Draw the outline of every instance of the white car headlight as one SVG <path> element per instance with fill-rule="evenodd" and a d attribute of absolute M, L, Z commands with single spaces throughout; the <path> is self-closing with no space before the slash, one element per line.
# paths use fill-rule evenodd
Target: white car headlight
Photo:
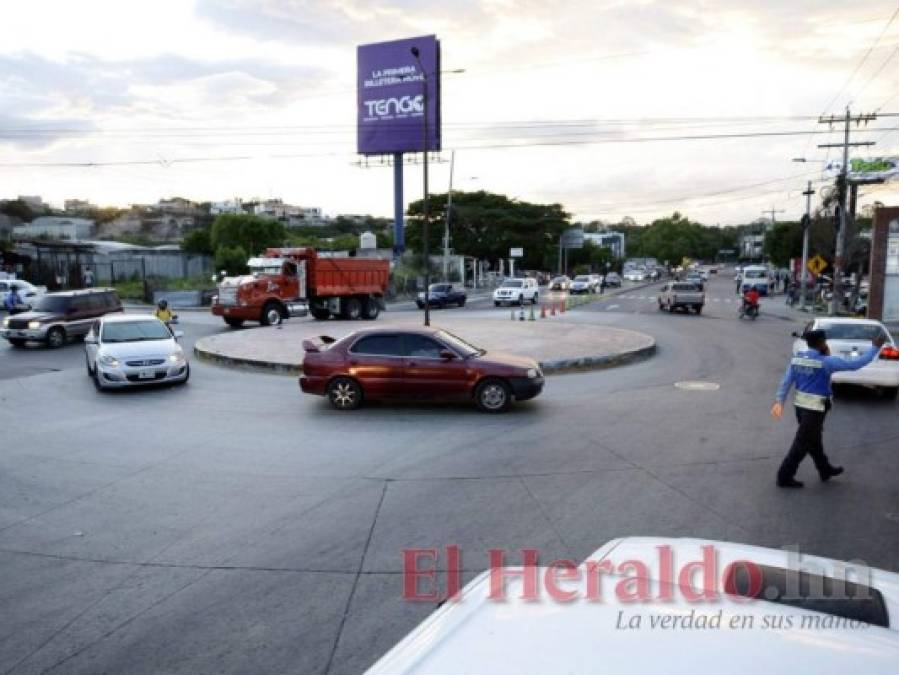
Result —
<path fill-rule="evenodd" d="M 3 320 L 3 327 L 6 328 L 9 326 L 10 319 L 9 317 L 5 317 Z"/>
<path fill-rule="evenodd" d="M 536 369 L 532 368 L 527 370 L 527 377 L 531 379 L 537 378 L 539 375 L 539 371 Z"/>
<path fill-rule="evenodd" d="M 184 354 L 182 350 L 179 350 L 169 355 L 168 360 L 173 363 L 177 363 L 184 360 Z"/>
<path fill-rule="evenodd" d="M 28 322 L 28 328 L 31 330 L 36 330 L 40 328 L 40 321 L 36 320 L 35 320 Z"/>
<path fill-rule="evenodd" d="M 110 355 L 102 355 L 99 360 L 102 364 L 112 367 L 118 367 L 120 364 L 119 360 L 114 357 Z"/>

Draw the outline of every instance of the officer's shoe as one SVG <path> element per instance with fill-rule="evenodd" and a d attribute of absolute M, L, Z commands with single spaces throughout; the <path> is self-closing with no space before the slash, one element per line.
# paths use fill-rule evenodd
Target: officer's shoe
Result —
<path fill-rule="evenodd" d="M 800 488 L 804 487 L 804 483 L 793 478 L 783 480 L 777 480 L 777 486 L 783 488 Z"/>
<path fill-rule="evenodd" d="M 840 475 L 844 472 L 844 468 L 841 466 L 832 466 L 828 468 L 827 472 L 821 475 L 821 480 L 824 482 L 828 481 L 830 478 L 835 477 Z"/>

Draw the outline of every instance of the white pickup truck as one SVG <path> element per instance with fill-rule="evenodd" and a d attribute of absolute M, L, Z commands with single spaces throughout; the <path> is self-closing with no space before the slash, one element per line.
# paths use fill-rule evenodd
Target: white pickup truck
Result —
<path fill-rule="evenodd" d="M 688 311 L 691 309 L 697 314 L 701 313 L 705 300 L 705 293 L 692 283 L 674 281 L 670 281 L 663 286 L 658 297 L 659 310 L 667 310 L 673 313 L 677 308 L 682 308 Z"/>

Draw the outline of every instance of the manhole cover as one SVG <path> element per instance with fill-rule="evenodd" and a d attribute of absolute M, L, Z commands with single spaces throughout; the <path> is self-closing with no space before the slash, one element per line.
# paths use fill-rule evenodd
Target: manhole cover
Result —
<path fill-rule="evenodd" d="M 675 383 L 675 387 L 683 390 L 696 391 L 713 391 L 717 390 L 721 387 L 718 383 L 702 381 L 682 381 Z"/>

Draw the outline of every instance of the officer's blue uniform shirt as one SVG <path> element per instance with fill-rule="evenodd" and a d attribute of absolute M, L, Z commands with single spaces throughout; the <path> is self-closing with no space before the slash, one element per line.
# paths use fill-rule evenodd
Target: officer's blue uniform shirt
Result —
<path fill-rule="evenodd" d="M 813 349 L 803 350 L 791 359 L 776 395 L 776 401 L 783 403 L 791 386 L 795 385 L 797 392 L 794 403 L 798 406 L 815 410 L 824 410 L 824 402 L 832 396 L 831 381 L 832 373 L 840 371 L 852 371 L 860 369 L 875 359 L 881 348 L 872 346 L 869 350 L 857 358 L 849 359 L 827 355 Z"/>

